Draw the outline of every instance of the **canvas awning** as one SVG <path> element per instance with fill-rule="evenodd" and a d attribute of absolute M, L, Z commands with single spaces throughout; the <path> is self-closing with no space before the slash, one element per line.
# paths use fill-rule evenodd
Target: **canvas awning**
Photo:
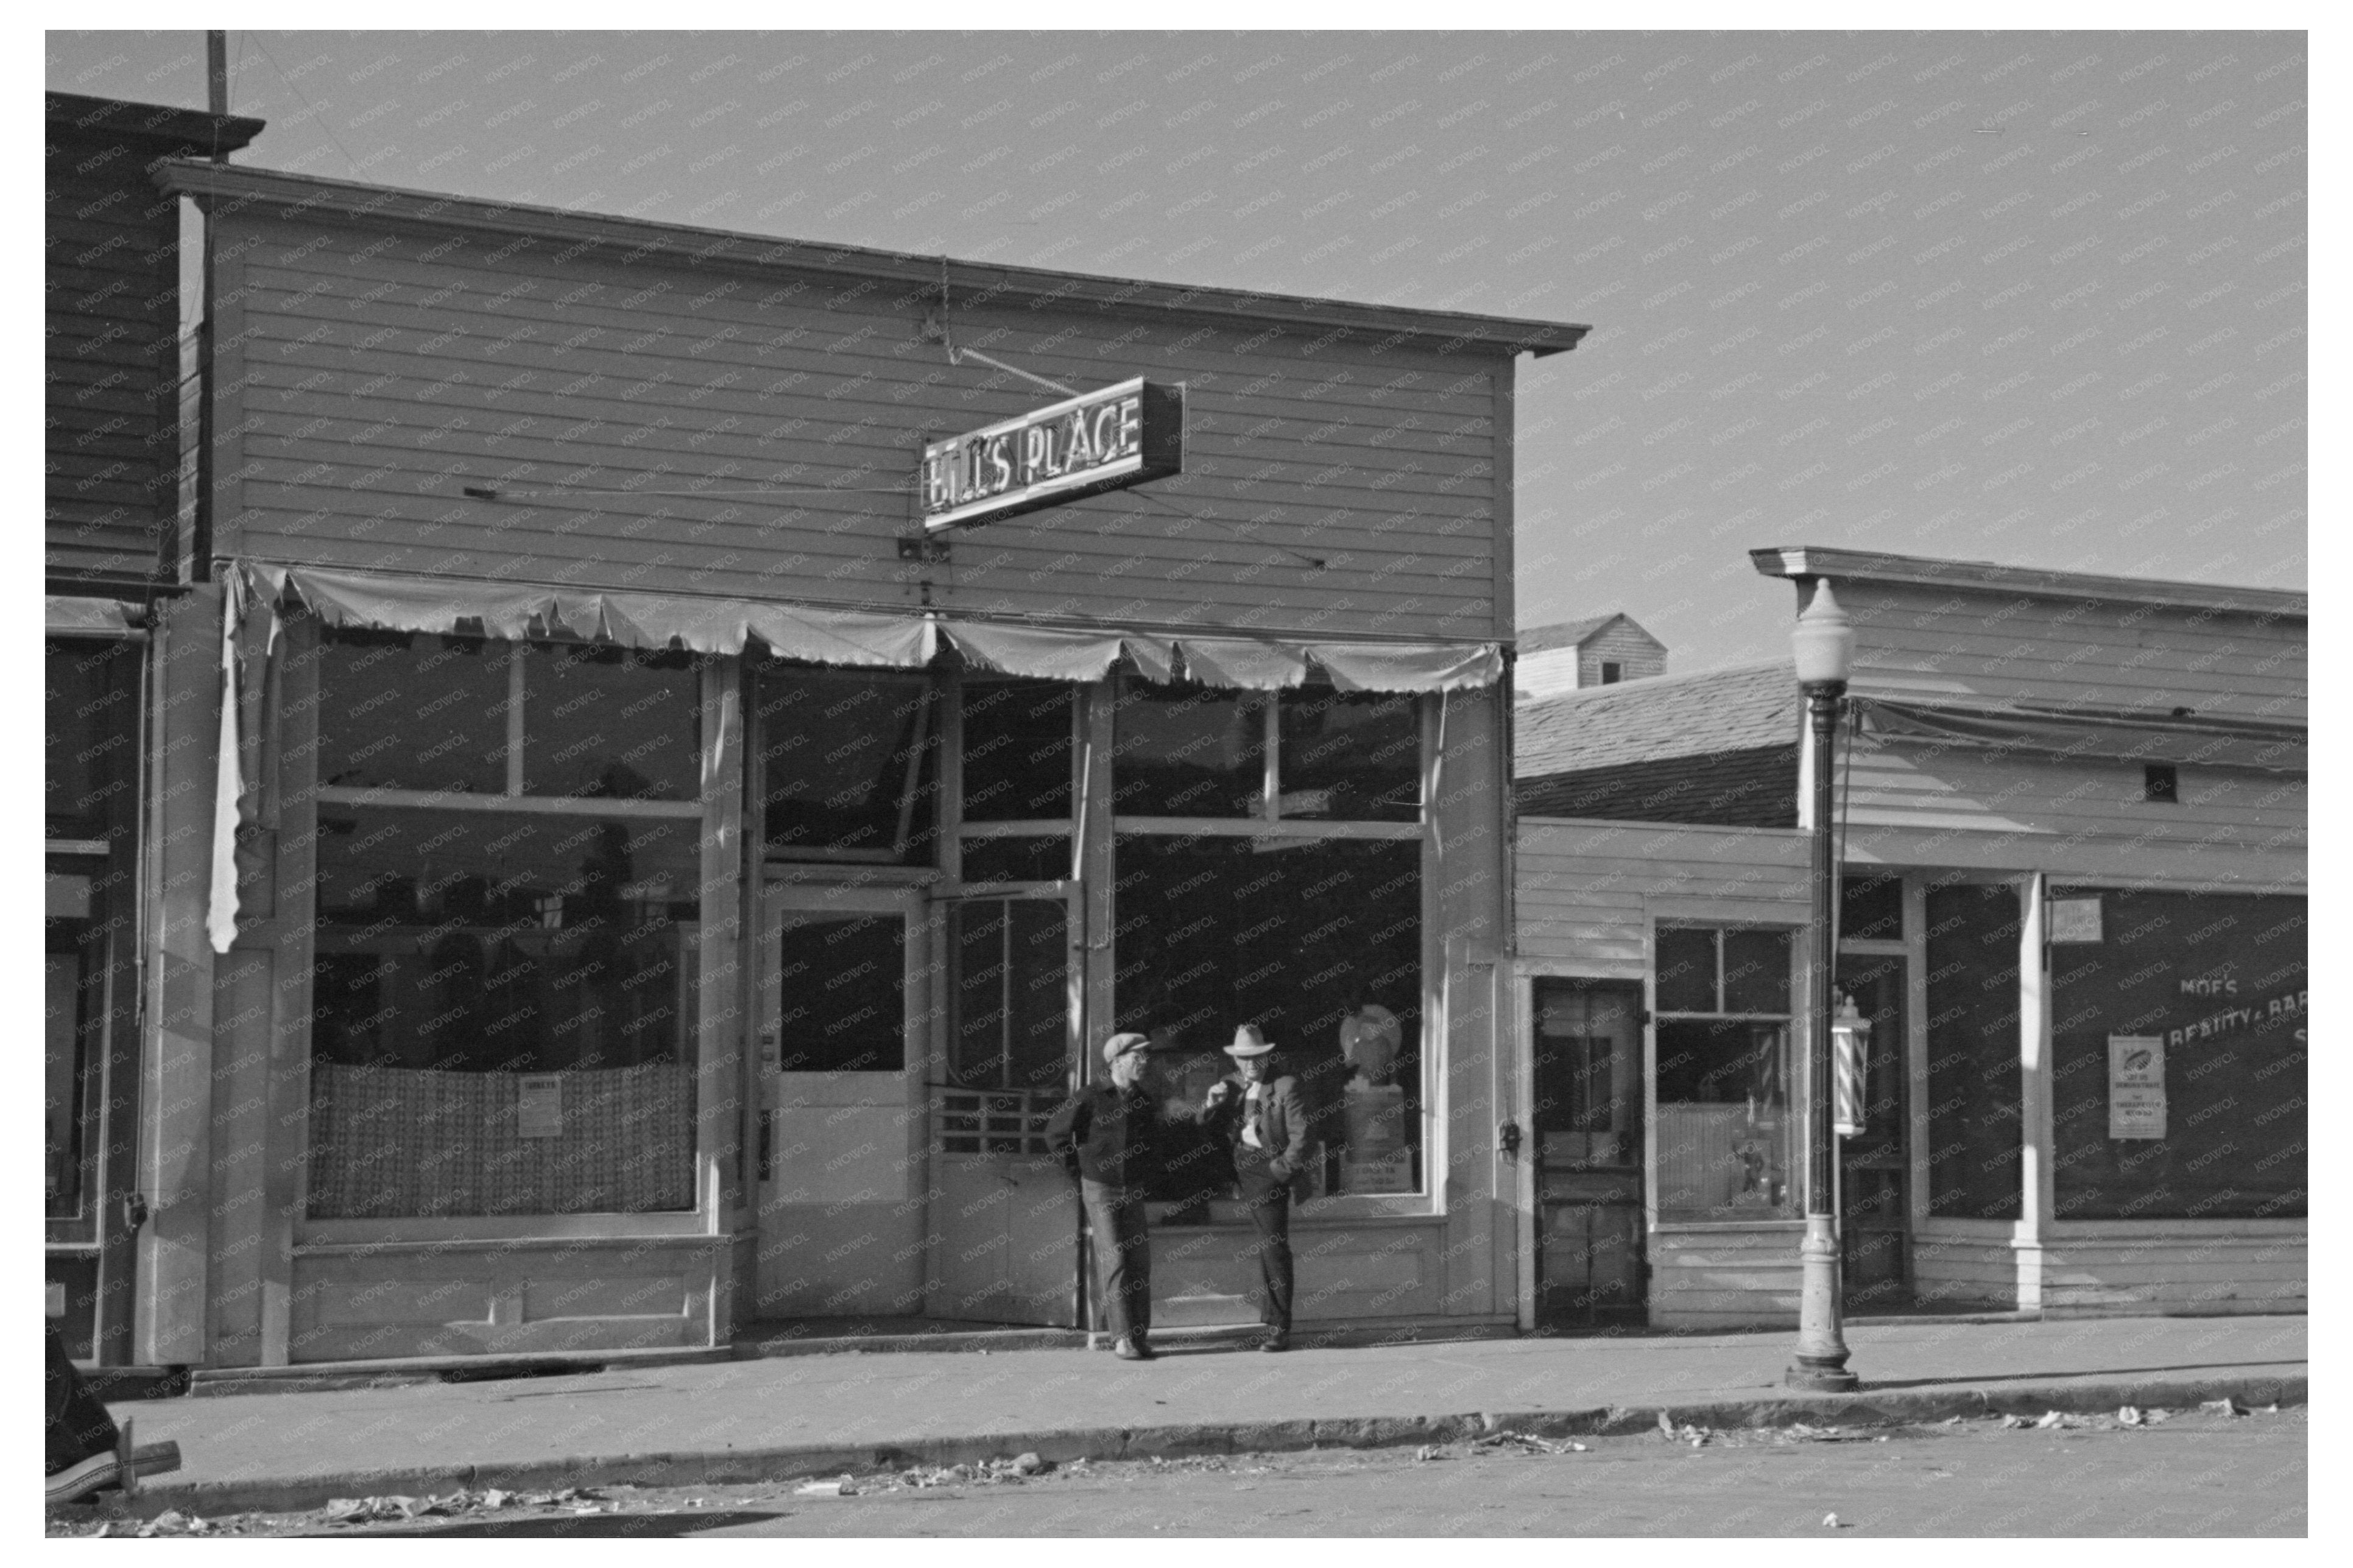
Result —
<path fill-rule="evenodd" d="M 290 592 L 329 625 L 455 635 L 465 622 L 478 622 L 482 635 L 509 640 L 539 635 L 565 635 L 649 649 L 677 647 L 702 653 L 740 653 L 754 636 L 779 657 L 831 664 L 913 668 L 926 664 L 936 649 L 935 624 L 920 615 L 891 615 L 741 600 L 549 588 L 453 579 L 431 579 L 249 563 L 244 568 L 266 602 Z"/>
<path fill-rule="evenodd" d="M 447 635 L 475 633 L 505 639 L 561 635 L 649 649 L 681 647 L 701 653 L 738 654 L 754 639 L 777 657 L 831 665 L 915 668 L 928 664 L 944 641 L 976 667 L 1007 674 L 1075 681 L 1099 680 L 1124 653 L 1150 680 L 1185 678 L 1211 686 L 1267 690 L 1298 686 L 1317 667 L 1343 691 L 1430 692 L 1486 687 L 1501 679 L 1502 657 L 1497 644 L 1398 644 L 1203 636 L 1113 627 L 1061 627 L 974 619 L 934 611 L 860 611 L 751 600 L 641 594 L 419 577 L 248 562 L 241 568 L 258 603 L 273 604 L 290 595 L 330 625 Z"/>
<path fill-rule="evenodd" d="M 1853 703 L 1863 734 L 1899 742 L 1947 744 L 2048 757 L 2237 767 L 2300 774 L 2308 769 L 2308 731 L 2304 725 L 2205 715 L 2073 710 L 2028 706 L 1995 709 L 1859 698 Z"/>

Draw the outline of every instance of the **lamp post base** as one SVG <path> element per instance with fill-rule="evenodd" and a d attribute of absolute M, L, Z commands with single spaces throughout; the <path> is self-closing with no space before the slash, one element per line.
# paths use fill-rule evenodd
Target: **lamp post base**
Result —
<path fill-rule="evenodd" d="M 1793 1359 L 1785 1373 L 1785 1386 L 1811 1392 L 1847 1393 L 1859 1387 L 1861 1380 L 1845 1366 L 1851 1353 L 1842 1338 L 1839 1295 L 1839 1247 L 1828 1215 L 1809 1215 L 1800 1250 L 1802 1276 L 1799 1331 Z"/>

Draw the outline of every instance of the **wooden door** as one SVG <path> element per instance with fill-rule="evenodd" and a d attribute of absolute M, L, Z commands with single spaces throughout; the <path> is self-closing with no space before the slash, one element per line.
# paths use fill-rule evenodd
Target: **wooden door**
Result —
<path fill-rule="evenodd" d="M 1908 1149 L 1905 1055 L 1905 961 L 1899 957 L 1865 957 L 1850 954 L 1840 959 L 1835 988 L 1840 994 L 1852 997 L 1861 1015 L 1872 1024 L 1863 1084 L 1862 1132 L 1839 1140 L 1844 1299 L 1849 1311 L 1906 1306 L 1913 1298 L 1909 1252 Z"/>
<path fill-rule="evenodd" d="M 761 1238 L 754 1286 L 762 1318 L 913 1312 L 923 1286 L 915 1195 L 921 1167 L 922 1066 L 928 1055 L 927 914 L 918 896 L 888 889 L 772 886 L 767 889 L 762 933 L 761 1115 L 756 1156 Z"/>
<path fill-rule="evenodd" d="M 1641 991 L 1635 984 L 1547 978 L 1534 982 L 1535 1089 L 1530 1134 L 1538 1185 L 1538 1323 L 1547 1329 L 1639 1323 L 1646 1319 L 1642 1160 Z"/>
<path fill-rule="evenodd" d="M 942 1075 L 934 1084 L 930 1316 L 952 1319 L 1061 1326 L 1077 1324 L 1079 1208 L 1075 1187 L 1045 1143 L 1045 1121 L 1072 1089 L 1078 1037 L 1077 978 L 1067 902 L 1052 896 L 950 900 L 944 910 L 946 981 Z"/>

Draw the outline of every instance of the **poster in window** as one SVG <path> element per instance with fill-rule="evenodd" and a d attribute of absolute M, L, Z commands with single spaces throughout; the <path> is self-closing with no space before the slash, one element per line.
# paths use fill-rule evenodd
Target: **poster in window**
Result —
<path fill-rule="evenodd" d="M 2167 1132 L 2164 1041 L 2162 1037 L 2112 1035 L 2108 1037 L 2109 1068 L 2109 1139 L 2165 1139 Z"/>
<path fill-rule="evenodd" d="M 519 1075 L 517 1079 L 518 1102 L 518 1136 L 528 1139 L 558 1137 L 562 1136 L 564 1075 L 559 1073 Z"/>
<path fill-rule="evenodd" d="M 2052 942 L 2098 943 L 2103 941 L 2102 904 L 2099 897 L 2052 899 L 2049 904 L 2049 941 Z"/>

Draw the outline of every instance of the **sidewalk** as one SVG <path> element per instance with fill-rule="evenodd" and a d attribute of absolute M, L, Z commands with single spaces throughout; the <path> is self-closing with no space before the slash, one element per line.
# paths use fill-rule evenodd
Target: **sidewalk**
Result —
<path fill-rule="evenodd" d="M 1504 1426 L 1550 1435 L 1644 1429 L 1659 1418 L 1715 1426 L 1943 1418 L 1946 1415 L 2188 1405 L 2229 1394 L 2249 1404 L 2306 1400 L 2306 1318 L 2107 1319 L 2016 1323 L 1854 1325 L 1848 1333 L 1862 1391 L 1847 1396 L 1794 1396 L 1779 1385 L 1790 1336 L 1765 1333 L 1518 1340 L 1296 1351 L 1282 1355 L 1175 1347 L 1155 1363 L 1135 1364 L 1088 1351 L 1033 1350 L 1009 1353 L 825 1354 L 747 1362 L 617 1368 L 599 1374 L 120 1404 L 141 1442 L 177 1441 L 185 1468 L 142 1486 L 140 1511 L 308 1508 L 337 1496 L 604 1483 L 692 1484 L 954 1462 L 1033 1450 L 1049 1459 L 1440 1441 Z"/>

